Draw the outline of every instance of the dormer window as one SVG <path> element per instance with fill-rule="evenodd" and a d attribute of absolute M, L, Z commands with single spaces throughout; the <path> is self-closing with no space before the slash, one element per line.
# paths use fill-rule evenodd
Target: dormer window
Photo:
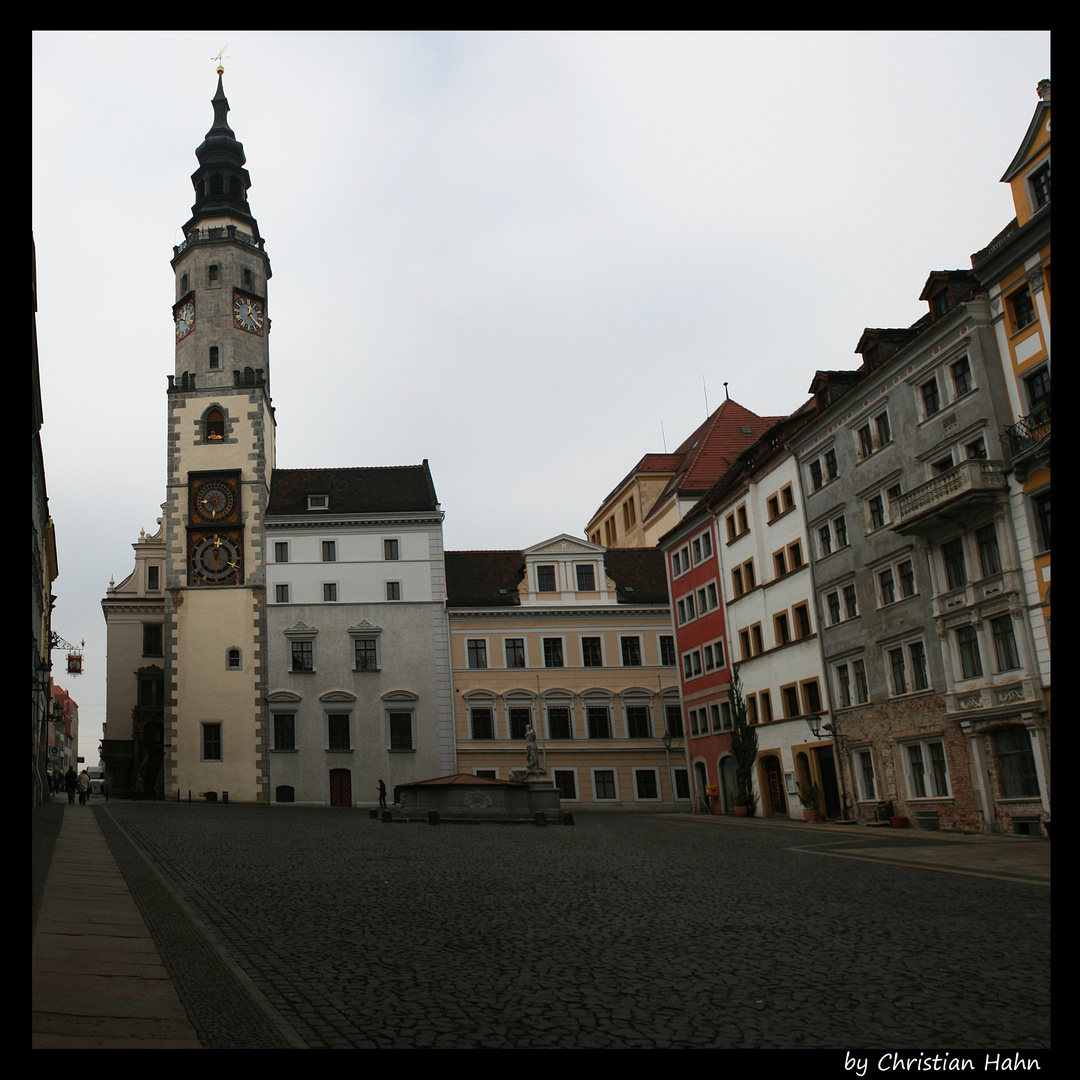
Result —
<path fill-rule="evenodd" d="M 882 360 L 881 348 L 880 343 L 874 343 L 867 348 L 863 355 L 865 364 L 869 370 L 874 370 L 879 366 Z"/>
<path fill-rule="evenodd" d="M 324 510 L 328 509 L 328 495 L 309 495 L 307 501 L 307 506 L 309 510 Z"/>
<path fill-rule="evenodd" d="M 1039 208 L 1049 203 L 1051 198 L 1050 171 L 1052 167 L 1048 158 L 1029 178 L 1035 206 Z"/>
<path fill-rule="evenodd" d="M 950 311 L 953 305 L 951 295 L 948 289 L 943 289 L 931 298 L 931 306 L 935 319 L 942 317 Z"/>

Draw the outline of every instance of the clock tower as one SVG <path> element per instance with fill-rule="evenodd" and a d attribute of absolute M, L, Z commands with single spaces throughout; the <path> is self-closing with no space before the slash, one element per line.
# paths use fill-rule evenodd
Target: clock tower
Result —
<path fill-rule="evenodd" d="M 168 379 L 168 478 L 164 533 L 166 547 L 165 650 L 165 796 L 196 797 L 207 791 L 245 802 L 268 800 L 266 673 L 265 513 L 275 456 L 275 423 L 270 395 L 267 286 L 271 271 L 263 240 L 246 198 L 250 183 L 244 149 L 227 123 L 228 106 L 219 66 L 213 125 L 196 151 L 198 167 L 191 177 L 196 199 L 171 263 L 175 273 L 175 371 Z"/>

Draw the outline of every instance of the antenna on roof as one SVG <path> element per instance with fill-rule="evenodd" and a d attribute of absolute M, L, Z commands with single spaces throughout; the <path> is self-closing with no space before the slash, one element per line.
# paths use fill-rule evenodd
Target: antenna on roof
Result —
<path fill-rule="evenodd" d="M 730 400 L 728 393 L 728 383 L 726 380 L 723 384 L 725 391 L 725 400 Z"/>
<path fill-rule="evenodd" d="M 703 390 L 705 399 L 705 403 L 706 417 L 710 416 L 709 411 L 707 394 L 707 390 L 705 378 L 703 375 Z"/>
<path fill-rule="evenodd" d="M 664 448 L 664 453 L 667 454 L 666 443 L 666 436 L 664 431 L 663 422 L 661 421 L 662 436 L 662 440 Z"/>

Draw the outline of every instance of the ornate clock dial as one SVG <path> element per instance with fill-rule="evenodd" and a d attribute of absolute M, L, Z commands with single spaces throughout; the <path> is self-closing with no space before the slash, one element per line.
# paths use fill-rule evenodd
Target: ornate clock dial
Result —
<path fill-rule="evenodd" d="M 235 516 L 236 504 L 235 492 L 227 482 L 211 480 L 199 486 L 196 491 L 195 500 L 196 511 L 204 521 L 222 521 L 231 519 Z"/>
<path fill-rule="evenodd" d="M 195 541 L 191 557 L 191 567 L 196 582 L 203 585 L 240 584 L 241 555 L 239 543 L 235 538 L 227 534 L 218 533 L 205 536 Z"/>
<path fill-rule="evenodd" d="M 187 336 L 193 328 L 195 317 L 195 307 L 191 299 L 177 306 L 174 312 L 177 342 L 181 340 Z"/>
<path fill-rule="evenodd" d="M 237 293 L 234 300 L 234 323 L 240 328 L 253 333 L 260 333 L 263 326 L 264 316 L 260 301 Z"/>

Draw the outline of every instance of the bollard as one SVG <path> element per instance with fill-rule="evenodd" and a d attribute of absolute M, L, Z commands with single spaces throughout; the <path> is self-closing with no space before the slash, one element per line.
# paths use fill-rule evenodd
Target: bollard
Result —
<path fill-rule="evenodd" d="M 229 794 L 228 791 L 223 791 L 223 803 L 227 804 L 229 800 L 228 798 Z"/>

